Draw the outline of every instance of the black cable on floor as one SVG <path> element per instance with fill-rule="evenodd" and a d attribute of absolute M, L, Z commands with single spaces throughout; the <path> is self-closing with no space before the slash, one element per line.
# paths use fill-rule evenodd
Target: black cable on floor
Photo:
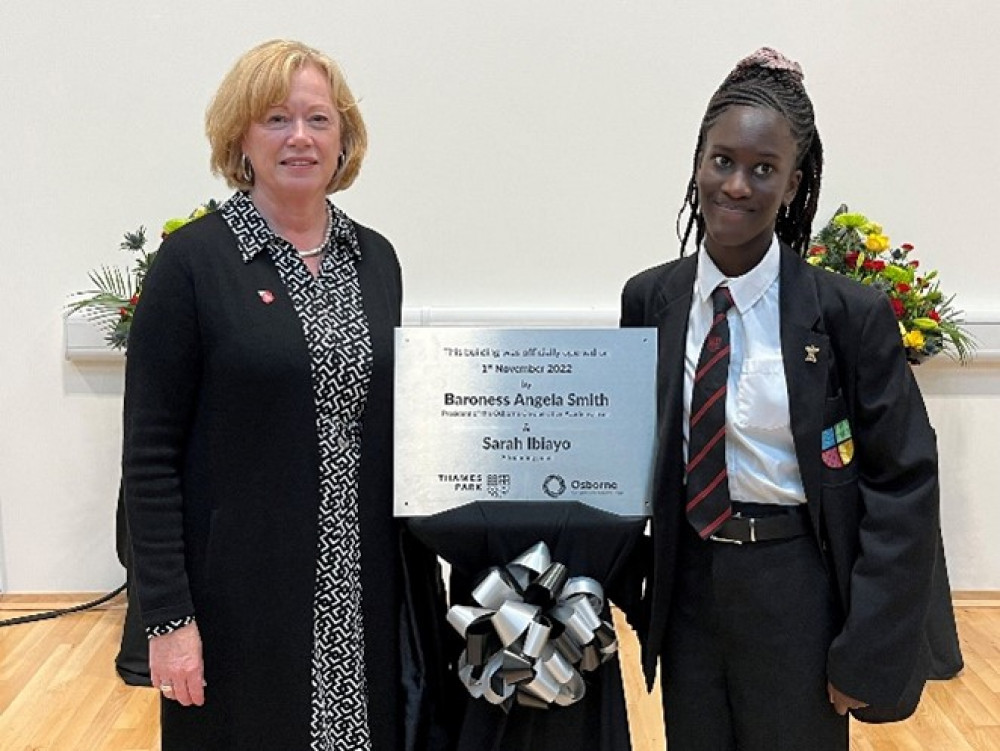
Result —
<path fill-rule="evenodd" d="M 89 602 L 62 609 L 52 610 L 4 620 L 0 620 L 0 628 L 15 625 L 45 620 L 68 614 L 85 610 L 95 607 L 104 603 L 115 597 L 126 589 L 128 583 L 126 580 L 121 586 L 97 599 Z"/>

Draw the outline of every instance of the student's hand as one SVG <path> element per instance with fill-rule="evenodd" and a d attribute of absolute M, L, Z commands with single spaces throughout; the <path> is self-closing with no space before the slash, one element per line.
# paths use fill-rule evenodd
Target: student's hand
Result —
<path fill-rule="evenodd" d="M 869 705 L 845 694 L 838 690 L 832 683 L 828 682 L 827 686 L 829 699 L 835 710 L 841 716 L 846 715 L 849 710 L 863 708 Z"/>

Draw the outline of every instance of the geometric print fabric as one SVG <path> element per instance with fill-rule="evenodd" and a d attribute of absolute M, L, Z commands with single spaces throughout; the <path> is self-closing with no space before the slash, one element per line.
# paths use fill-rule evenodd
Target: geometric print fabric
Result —
<path fill-rule="evenodd" d="M 364 655 L 358 477 L 360 461 L 360 426 L 371 376 L 372 350 L 355 263 L 361 252 L 351 221 L 343 212 L 327 202 L 331 234 L 318 276 L 314 278 L 290 244 L 273 234 L 246 194 L 236 194 L 222 209 L 242 248 L 267 249 L 288 292 L 301 323 L 309 351 L 319 439 L 320 473 L 317 566 L 315 571 L 312 671 L 311 751 L 367 751 L 371 749 Z"/>

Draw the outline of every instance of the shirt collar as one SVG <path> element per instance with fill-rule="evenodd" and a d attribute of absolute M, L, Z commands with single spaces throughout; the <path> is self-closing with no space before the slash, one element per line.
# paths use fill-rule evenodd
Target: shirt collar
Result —
<path fill-rule="evenodd" d="M 730 289 L 736 308 L 742 314 L 754 306 L 778 277 L 780 269 L 780 245 L 775 234 L 771 243 L 763 258 L 753 269 L 738 277 L 727 277 L 718 268 L 707 252 L 703 243 L 699 248 L 695 287 L 695 291 L 701 301 L 706 302 L 710 301 L 712 291 L 721 284 L 725 283 Z"/>
<path fill-rule="evenodd" d="M 241 190 L 228 199 L 219 209 L 222 217 L 236 235 L 238 245 L 244 263 L 250 263 L 259 253 L 267 251 L 270 246 L 285 246 L 289 244 L 274 233 L 254 204 L 248 192 Z M 347 252 L 350 257 L 355 260 L 360 259 L 361 253 L 360 247 L 353 224 L 347 215 L 327 199 L 328 221 L 332 222 L 331 243 L 335 253 Z"/>

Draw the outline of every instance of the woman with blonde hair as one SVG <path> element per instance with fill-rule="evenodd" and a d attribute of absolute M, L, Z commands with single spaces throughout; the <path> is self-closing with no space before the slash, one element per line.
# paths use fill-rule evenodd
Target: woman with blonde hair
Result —
<path fill-rule="evenodd" d="M 393 329 L 400 321 L 401 273 L 394 249 L 384 237 L 351 219 L 326 196 L 352 185 L 365 155 L 368 137 L 358 106 L 338 66 L 326 55 L 297 42 L 276 39 L 244 53 L 223 81 L 205 116 L 213 169 L 237 192 L 219 208 L 166 238 L 147 280 L 130 335 L 126 378 L 124 472 L 137 595 L 149 641 L 151 679 L 162 694 L 163 750 L 331 749 L 389 751 L 403 747 L 398 637 L 401 601 L 399 536 L 391 514 Z"/>

